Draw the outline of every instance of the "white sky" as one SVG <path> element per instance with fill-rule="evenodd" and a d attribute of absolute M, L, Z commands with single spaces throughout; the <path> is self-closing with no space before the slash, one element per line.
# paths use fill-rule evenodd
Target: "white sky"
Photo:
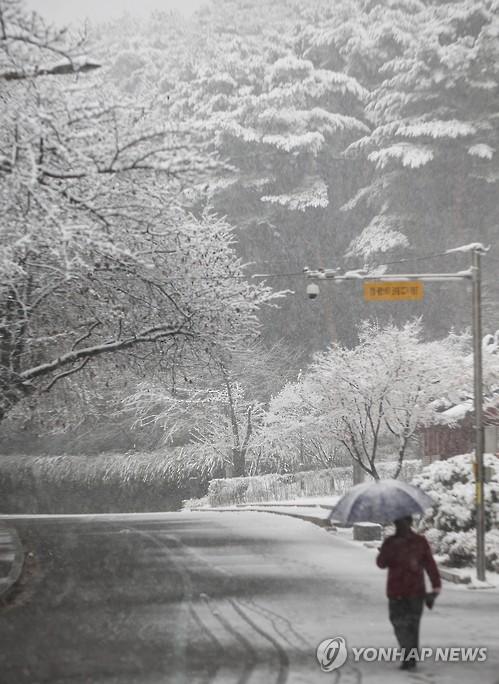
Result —
<path fill-rule="evenodd" d="M 27 7 L 36 11 L 51 23 L 66 24 L 83 20 L 87 18 L 91 21 L 107 20 L 127 12 L 133 15 L 143 15 L 155 9 L 169 10 L 174 9 L 180 10 L 185 14 L 190 14 L 206 1 L 202 0 L 26 0 Z"/>

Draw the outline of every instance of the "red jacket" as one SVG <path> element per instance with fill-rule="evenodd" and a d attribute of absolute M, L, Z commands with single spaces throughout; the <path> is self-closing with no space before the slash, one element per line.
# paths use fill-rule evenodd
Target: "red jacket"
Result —
<path fill-rule="evenodd" d="M 440 591 L 441 585 L 440 575 L 428 542 L 424 536 L 416 533 L 411 530 L 404 536 L 394 535 L 387 538 L 383 543 L 376 561 L 378 566 L 383 569 L 388 567 L 387 594 L 389 598 L 423 597 L 426 593 L 424 575 L 424 569 L 429 576 L 434 591 Z"/>

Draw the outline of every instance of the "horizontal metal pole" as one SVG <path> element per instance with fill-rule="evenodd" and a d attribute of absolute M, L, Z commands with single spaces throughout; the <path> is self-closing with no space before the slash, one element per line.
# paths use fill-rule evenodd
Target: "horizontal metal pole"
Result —
<path fill-rule="evenodd" d="M 395 274 L 375 276 L 351 274 L 340 275 L 335 273 L 329 273 L 326 271 L 305 271 L 304 274 L 308 279 L 343 281 L 379 281 L 392 282 L 416 280 L 430 282 L 447 282 L 466 280 L 470 280 L 472 277 L 471 271 L 467 271 L 456 273 L 434 274 L 424 273 L 426 274 Z"/>

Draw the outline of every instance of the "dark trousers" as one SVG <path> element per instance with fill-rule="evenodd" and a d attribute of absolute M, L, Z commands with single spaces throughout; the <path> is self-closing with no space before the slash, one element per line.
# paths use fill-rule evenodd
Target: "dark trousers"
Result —
<path fill-rule="evenodd" d="M 389 599 L 389 617 L 394 629 L 400 648 L 405 649 L 406 658 L 412 648 L 419 649 L 419 628 L 424 602 L 424 598 L 420 597 L 407 597 L 409 598 Z"/>

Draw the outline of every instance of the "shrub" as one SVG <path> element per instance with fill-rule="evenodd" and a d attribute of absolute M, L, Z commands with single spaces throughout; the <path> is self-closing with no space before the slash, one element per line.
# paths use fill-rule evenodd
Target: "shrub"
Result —
<path fill-rule="evenodd" d="M 218 506 L 231 505 L 243 503 L 275 501 L 305 496 L 329 494 L 334 492 L 334 481 L 331 471 L 323 470 L 322 471 L 302 472 L 294 474 L 270 474 L 258 476 L 241 478 L 219 479 L 211 480 L 208 487 L 208 499 L 211 506 Z"/>
<path fill-rule="evenodd" d="M 277 501 L 314 496 L 325 496 L 333 494 L 342 494 L 352 486 L 352 466 L 284 474 L 271 474 L 242 478 L 212 479 L 208 487 L 208 501 L 211 506 L 224 506 L 245 503 Z M 411 479 L 414 473 L 421 469 L 421 462 L 417 460 L 404 462 L 400 478 L 407 481 Z M 378 469 L 382 477 L 391 477 L 397 465 L 392 462 L 387 462 L 380 465 Z"/>
<path fill-rule="evenodd" d="M 403 461 L 401 471 L 398 479 L 402 480 L 409 483 L 417 474 L 421 472 L 422 464 L 420 459 L 408 459 Z M 384 462 L 376 463 L 376 468 L 381 479 L 384 479 L 393 477 L 397 469 L 397 462 L 391 461 Z"/>
<path fill-rule="evenodd" d="M 190 494 L 187 482 L 177 482 L 173 479 L 168 463 L 168 455 L 163 450 L 149 453 L 103 454 L 96 456 L 66 455 L 58 456 L 42 456 L 12 455 L 0 457 L 0 513 L 98 513 L 179 510 L 182 500 Z"/>
<path fill-rule="evenodd" d="M 472 566 L 476 560 L 475 488 L 471 453 L 450 458 L 445 461 L 438 461 L 424 468 L 420 474 L 414 478 L 413 483 L 428 493 L 436 501 L 435 505 L 422 519 L 421 526 L 437 554 L 442 556 L 442 563 L 456 567 Z M 485 485 L 486 555 L 487 566 L 489 570 L 499 571 L 499 532 L 493 529 L 496 519 L 494 504 L 499 501 L 499 459 L 490 455 L 485 455 L 484 460 L 486 466 L 490 467 L 492 474 L 490 482 Z"/>

